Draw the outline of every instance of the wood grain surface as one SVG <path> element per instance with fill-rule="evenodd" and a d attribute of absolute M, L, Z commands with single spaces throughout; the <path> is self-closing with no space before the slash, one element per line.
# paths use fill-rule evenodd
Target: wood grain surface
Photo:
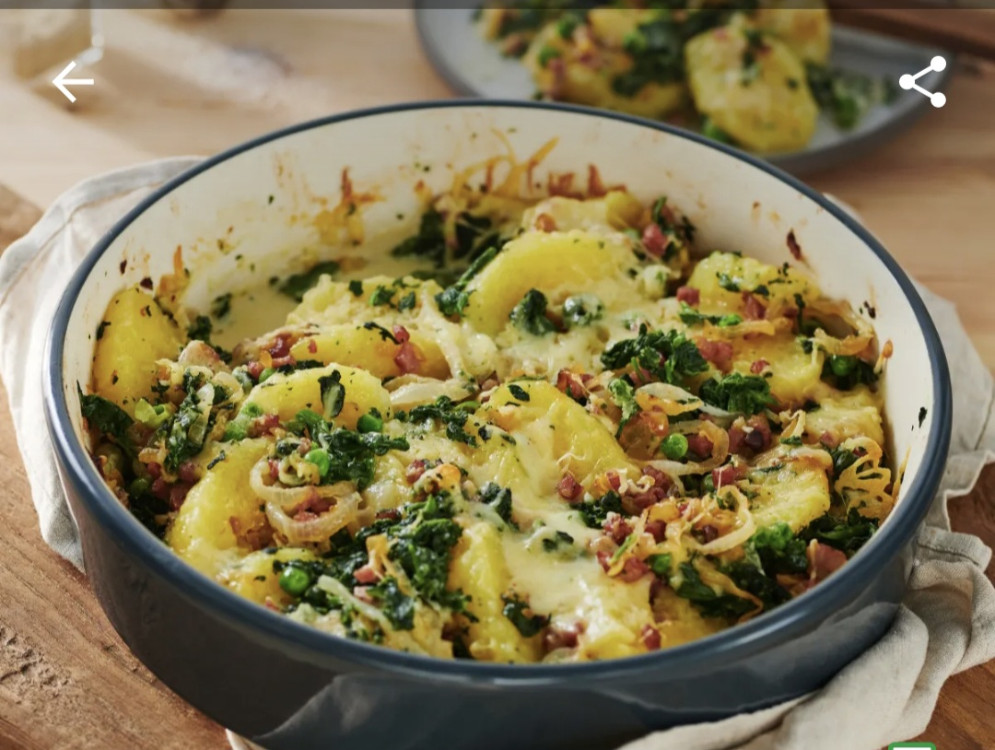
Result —
<path fill-rule="evenodd" d="M 0 183 L 0 232 L 0 250 L 31 226 L 43 206 L 72 184 L 92 174 L 158 156 L 213 152 L 264 131 L 329 112 L 402 100 L 443 97 L 446 91 L 420 54 L 409 14 L 403 11 L 225 12 L 206 20 L 180 22 L 160 12 L 106 12 L 107 56 L 93 71 L 98 84 L 71 109 L 43 90 L 33 91 L 0 74 Z M 0 750 L 83 748 L 115 750 L 223 750 L 226 746 L 222 729 L 166 689 L 130 653 L 107 622 L 82 576 L 47 548 L 40 536 L 4 393 L 0 387 L 0 516 L 4 526 L 0 551 Z M 995 247 L 995 66 L 960 64 L 949 91 L 947 107 L 928 113 L 915 129 L 874 154 L 809 180 L 818 188 L 850 202 L 912 276 L 957 303 L 962 320 L 988 367 L 995 370 Z M 930 727 L 919 739 L 935 743 L 939 750 L 989 750 L 995 743 L 991 696 L 995 694 L 995 662 L 955 675 L 944 688 Z M 952 503 L 953 526 L 995 544 L 995 469 L 989 469 L 973 494 Z"/>

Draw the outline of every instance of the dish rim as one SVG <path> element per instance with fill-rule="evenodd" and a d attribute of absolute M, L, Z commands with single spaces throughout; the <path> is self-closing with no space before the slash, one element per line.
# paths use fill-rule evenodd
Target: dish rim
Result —
<path fill-rule="evenodd" d="M 763 154 L 759 152 L 746 152 L 784 170 L 809 173 L 822 170 L 828 159 L 847 148 L 855 157 L 872 148 L 890 134 L 896 135 L 910 126 L 931 109 L 929 99 L 923 97 L 902 116 L 886 120 L 871 128 L 856 134 L 851 134 L 844 141 L 813 147 L 809 144 L 800 149 Z M 480 94 L 472 81 L 463 76 L 440 54 L 436 45 L 430 44 L 427 29 L 428 19 L 423 11 L 439 10 L 456 11 L 464 8 L 435 8 L 423 0 L 414 0 L 414 18 L 419 44 L 434 70 L 455 95 L 470 98 L 478 98 L 482 101 L 494 100 Z M 906 41 L 902 43 L 934 55 L 943 54 L 949 61 L 943 71 L 934 72 L 932 87 L 938 92 L 946 90 L 954 70 L 955 55 L 939 47 Z M 852 29 L 844 26 L 842 33 L 892 39 L 872 31 Z M 833 27 L 833 34 L 838 33 L 838 25 Z M 697 134 L 692 129 L 686 132 Z"/>
<path fill-rule="evenodd" d="M 202 161 L 152 192 L 121 218 L 87 253 L 62 295 L 47 339 L 43 382 L 46 423 L 67 484 L 76 484 L 79 501 L 123 550 L 169 582 L 210 615 L 257 638 L 276 639 L 285 649 L 317 652 L 325 659 L 339 660 L 357 668 L 379 668 L 429 680 L 516 686 L 556 685 L 566 679 L 610 680 L 668 668 L 676 672 L 694 665 L 700 669 L 750 655 L 793 638 L 846 602 L 910 541 L 928 509 L 943 472 L 950 441 L 952 405 L 948 365 L 938 333 L 912 281 L 873 235 L 829 199 L 768 162 L 700 135 L 638 117 L 568 104 L 511 100 L 458 99 L 403 103 L 350 111 L 300 123 L 256 137 Z M 671 136 L 703 145 L 779 179 L 837 219 L 879 258 L 903 292 L 923 333 L 933 379 L 933 416 L 921 466 L 900 506 L 900 510 L 840 571 L 807 593 L 749 621 L 683 645 L 632 657 L 568 664 L 507 664 L 444 659 L 407 653 L 343 638 L 297 622 L 242 597 L 193 568 L 137 521 L 111 492 L 73 430 L 63 384 L 62 369 L 69 320 L 91 271 L 113 242 L 148 209 L 197 176 L 241 154 L 286 137 L 346 121 L 402 112 L 452 108 L 475 109 L 498 108 L 551 110 L 571 115 L 620 121 L 665 132 Z"/>

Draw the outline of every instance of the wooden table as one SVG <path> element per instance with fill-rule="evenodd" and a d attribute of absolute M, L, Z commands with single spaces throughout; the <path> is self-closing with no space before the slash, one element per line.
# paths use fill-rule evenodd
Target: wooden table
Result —
<path fill-rule="evenodd" d="M 53 90 L 32 91 L 0 75 L 0 180 L 17 193 L 0 187 L 0 250 L 31 226 L 41 207 L 77 181 L 95 173 L 160 156 L 213 152 L 268 130 L 338 110 L 449 95 L 420 52 L 410 16 L 406 11 L 227 12 L 208 20 L 178 21 L 160 12 L 106 12 L 107 57 L 92 70 L 97 85 L 79 92 L 78 106 L 69 109 Z M 108 624 L 82 576 L 43 545 L 29 496 L 4 397 L 0 403 L 0 517 L 5 521 L 0 564 L 0 748 L 224 749 L 223 730 L 166 689 L 133 657 Z M 937 292 L 959 302 L 960 313 L 986 364 L 995 370 L 995 295 L 992 291 L 995 206 L 995 68 L 961 65 L 949 91 L 947 107 L 929 112 L 915 130 L 869 157 L 811 179 L 814 185 L 852 204 L 911 274 Z M 995 691 L 995 663 L 955 676 L 945 687 L 931 725 L 922 737 L 944 750 L 981 750 L 995 743 L 990 701 Z M 956 526 L 995 543 L 995 471 L 989 471 L 978 491 L 952 508 Z"/>

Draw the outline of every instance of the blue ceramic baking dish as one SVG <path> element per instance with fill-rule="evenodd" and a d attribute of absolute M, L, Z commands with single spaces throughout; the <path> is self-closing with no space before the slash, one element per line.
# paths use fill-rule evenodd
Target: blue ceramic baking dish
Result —
<path fill-rule="evenodd" d="M 827 199 L 784 173 L 734 149 L 650 121 L 582 108 L 525 102 L 451 101 L 403 105 L 338 115 L 261 137 L 204 162 L 151 194 L 105 235 L 81 265 L 65 293 L 52 326 L 44 383 L 48 421 L 68 501 L 79 528 L 87 574 L 111 622 L 135 654 L 169 687 L 218 722 L 272 750 L 405 748 L 608 748 L 658 728 L 720 718 L 799 696 L 819 688 L 887 629 L 905 589 L 914 537 L 940 481 L 950 438 L 950 383 L 942 347 L 922 300 L 895 261 L 866 230 Z M 559 142 L 535 173 L 599 169 L 606 184 L 623 183 L 640 198 L 667 193 L 689 212 L 705 245 L 736 248 L 772 263 L 789 260 L 784 234 L 792 230 L 825 293 L 877 311 L 873 326 L 895 349 L 883 381 L 893 456 L 908 460 L 900 500 L 881 530 L 846 566 L 810 592 L 749 622 L 693 643 L 643 656 L 596 663 L 524 666 L 436 660 L 337 638 L 308 628 L 240 598 L 188 566 L 136 521 L 105 486 L 87 452 L 76 387 L 88 383 L 96 330 L 112 295 L 125 286 L 169 273 L 178 246 L 195 280 L 188 293 L 195 302 L 246 280 L 246 258 L 259 275 L 292 268 L 304 246 L 319 240 L 312 218 L 338 199 L 346 168 L 353 185 L 376 190 L 381 200 L 366 216 L 369 229 L 401 213 L 417 216 L 416 181 L 441 191 L 457 170 L 511 148 L 519 155 L 531 154 L 553 137 Z M 240 264 L 218 249 L 220 237 L 239 250 Z"/>

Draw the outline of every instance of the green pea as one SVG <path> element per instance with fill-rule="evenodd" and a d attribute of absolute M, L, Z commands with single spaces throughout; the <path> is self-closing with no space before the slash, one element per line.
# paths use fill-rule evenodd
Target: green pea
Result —
<path fill-rule="evenodd" d="M 357 430 L 361 433 L 380 432 L 383 427 L 383 419 L 371 413 L 368 413 L 361 416 L 357 422 Z"/>
<path fill-rule="evenodd" d="M 225 430 L 223 437 L 223 441 L 230 442 L 237 442 L 245 439 L 248 433 L 247 428 L 247 423 L 241 419 L 237 419 L 226 423 Z"/>
<path fill-rule="evenodd" d="M 305 456 L 305 460 L 313 464 L 318 467 L 321 477 L 325 477 L 328 473 L 330 469 L 330 456 L 326 450 L 320 448 L 316 448 L 309 451 Z"/>
<path fill-rule="evenodd" d="M 674 460 L 678 460 L 682 458 L 687 454 L 688 448 L 688 439 L 682 434 L 674 433 L 667 436 L 663 441 L 661 445 L 661 450 L 667 458 Z"/>
<path fill-rule="evenodd" d="M 672 557 L 670 553 L 650 555 L 646 560 L 654 574 L 662 578 L 669 578 L 672 561 Z"/>
<path fill-rule="evenodd" d="M 301 596 L 309 587 L 312 583 L 311 576 L 307 571 L 299 567 L 287 565 L 280 573 L 278 581 L 281 588 L 290 595 L 297 597 Z"/>
<path fill-rule="evenodd" d="M 737 325 L 742 322 L 741 316 L 737 314 L 729 314 L 721 317 L 718 321 L 718 327 L 728 327 Z"/>
<path fill-rule="evenodd" d="M 856 366 L 857 360 L 855 356 L 834 355 L 829 358 L 831 371 L 838 377 L 844 377 L 850 374 Z"/>
<path fill-rule="evenodd" d="M 278 371 L 275 368 L 269 367 L 263 370 L 260 374 L 258 383 L 263 383 Z"/>
<path fill-rule="evenodd" d="M 149 491 L 151 487 L 151 480 L 145 477 L 136 478 L 128 487 L 128 493 L 132 496 L 137 497 L 141 496 Z"/>

